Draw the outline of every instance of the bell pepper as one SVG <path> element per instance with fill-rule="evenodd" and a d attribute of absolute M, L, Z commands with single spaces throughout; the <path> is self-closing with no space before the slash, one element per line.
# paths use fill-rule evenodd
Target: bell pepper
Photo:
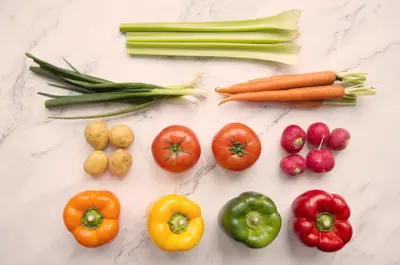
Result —
<path fill-rule="evenodd" d="M 245 245 L 250 248 L 263 248 L 269 245 L 279 234 L 281 227 L 281 217 L 277 210 L 275 203 L 268 197 L 260 193 L 254 192 L 245 192 L 227 202 L 220 211 L 219 221 L 223 229 L 229 237 Z"/>
<path fill-rule="evenodd" d="M 67 203 L 64 209 L 63 214 L 64 223 L 68 231 L 72 233 L 78 243 L 82 246 L 91 248 L 103 245 L 113 240 L 118 235 L 119 227 L 120 203 L 117 197 L 112 193 L 108 191 L 100 191 L 88 190 L 79 193 L 72 197 Z"/>
<path fill-rule="evenodd" d="M 204 221 L 201 215 L 201 209 L 196 203 L 183 196 L 177 195 L 167 195 L 162 197 L 150 206 L 147 219 L 148 230 L 151 240 L 161 249 L 168 252 L 185 251 L 192 249 L 200 242 L 204 231 Z"/>
<path fill-rule="evenodd" d="M 350 216 L 350 209 L 344 198 L 339 195 L 330 193 L 320 190 L 310 190 L 298 196 L 292 204 L 292 213 L 293 211 L 292 223 L 293 229 L 300 239 L 306 246 L 313 247 L 325 252 L 334 252 L 340 250 L 349 242 L 352 237 L 352 226 L 348 220 Z"/>

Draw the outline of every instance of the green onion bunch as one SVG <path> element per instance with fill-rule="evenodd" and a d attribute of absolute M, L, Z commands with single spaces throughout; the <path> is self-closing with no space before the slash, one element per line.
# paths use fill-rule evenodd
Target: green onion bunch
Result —
<path fill-rule="evenodd" d="M 111 117 L 134 112 L 147 108 L 160 101 L 166 99 L 183 99 L 197 104 L 200 100 L 195 96 L 206 97 L 207 94 L 205 90 L 195 88 L 199 75 L 192 81 L 186 84 L 171 86 L 163 86 L 149 83 L 129 82 L 125 82 L 119 83 L 82 73 L 75 68 L 72 64 L 65 60 L 72 70 L 61 68 L 51 64 L 36 57 L 29 53 L 25 55 L 32 59 L 39 66 L 30 66 L 30 70 L 37 74 L 51 79 L 58 83 L 49 83 L 49 85 L 80 93 L 77 95 L 57 95 L 39 92 L 38 94 L 51 98 L 45 101 L 45 107 L 49 109 L 66 106 L 85 104 L 113 102 L 125 103 L 129 106 L 116 111 L 94 115 L 75 116 L 71 117 L 51 116 L 50 119 L 87 119 Z"/>

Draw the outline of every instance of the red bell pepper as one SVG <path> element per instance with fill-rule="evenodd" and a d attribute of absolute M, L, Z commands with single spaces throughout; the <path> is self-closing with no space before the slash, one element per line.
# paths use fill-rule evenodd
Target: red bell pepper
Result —
<path fill-rule="evenodd" d="M 292 211 L 293 215 L 292 222 L 293 230 L 304 244 L 310 247 L 315 247 L 324 252 L 332 252 L 337 251 L 344 247 L 350 240 L 352 236 L 352 227 L 348 220 L 350 216 L 350 210 L 344 198 L 336 194 L 331 194 L 321 190 L 310 190 L 298 196 L 294 201 L 292 205 Z"/>

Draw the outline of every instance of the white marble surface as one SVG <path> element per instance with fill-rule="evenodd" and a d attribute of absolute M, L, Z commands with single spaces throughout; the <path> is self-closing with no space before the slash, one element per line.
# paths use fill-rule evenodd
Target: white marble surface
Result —
<path fill-rule="evenodd" d="M 0 181 L 0 235 L 0 261 L 1 265 L 48 264 L 142 264 L 191 264 L 195 265 L 228 264 L 277 264 L 282 265 L 312 264 L 400 265 L 400 255 L 398 251 L 400 182 L 397 170 L 400 143 L 398 139 L 400 107 L 399 69 L 400 65 L 400 3 L 396 0 L 280 0 L 179 0 L 113 1 L 43 0 L 0 0 Z M 107 175 L 95 180 L 84 174 L 81 165 L 91 149 L 84 141 L 83 131 L 87 121 L 48 121 L 46 116 L 56 113 L 70 115 L 85 112 L 93 113 L 114 108 L 110 106 L 97 106 L 89 108 L 68 108 L 52 112 L 46 110 L 37 91 L 54 91 L 44 80 L 27 71 L 32 62 L 23 55 L 27 51 L 47 60 L 63 66 L 62 55 L 86 72 L 118 81 L 144 81 L 163 84 L 176 84 L 189 80 L 198 72 L 205 74 L 201 85 L 211 90 L 216 86 L 278 73 L 323 70 L 369 71 L 369 80 L 378 87 L 377 97 L 361 99 L 356 108 L 325 108 L 309 111 L 262 105 L 228 104 L 217 108 L 218 96 L 211 92 L 209 99 L 198 106 L 182 104 L 165 104 L 142 113 L 109 120 L 110 126 L 120 123 L 129 124 L 136 133 L 136 141 L 132 147 L 133 167 L 126 179 L 118 180 Z M 197 59 L 131 58 L 124 53 L 124 37 L 118 33 L 119 22 L 142 21 L 190 21 L 251 18 L 270 15 L 292 8 L 301 8 L 303 12 L 301 23 L 302 62 L 296 67 L 287 68 L 259 62 Z M 324 254 L 302 246 L 293 237 L 287 225 L 290 204 L 297 195 L 313 187 L 339 193 L 346 198 L 352 210 L 351 221 L 354 227 L 354 238 L 343 250 L 334 254 Z M 295 123 L 305 127 L 318 120 L 328 123 L 330 127 L 345 127 L 352 133 L 352 142 L 348 149 L 337 156 L 336 169 L 320 178 L 307 173 L 294 180 L 283 177 L 278 166 L 282 153 L 279 147 L 280 133 L 287 124 Z M 206 223 L 206 231 L 199 245 L 190 252 L 170 254 L 159 251 L 148 238 L 144 218 L 146 205 L 158 196 L 172 192 L 187 195 L 201 206 Z M 221 205 L 234 196 L 249 189 L 268 194 L 276 203 L 284 221 L 280 235 L 268 248 L 256 251 L 247 249 L 226 238 L 217 227 L 216 218 Z M 121 228 L 119 235 L 112 243 L 97 249 L 81 248 L 66 230 L 62 221 L 62 210 L 69 197 L 84 189 L 109 189 L 118 195 L 122 203 Z M 231 121 L 244 122 L 259 133 L 264 149 L 259 161 L 254 167 L 240 174 L 230 174 L 215 165 L 210 150 L 211 138 L 222 126 Z M 155 166 L 149 148 L 153 138 L 162 128 L 172 124 L 182 124 L 190 127 L 197 133 L 203 148 L 201 159 L 194 169 L 180 176 L 168 175 Z"/>

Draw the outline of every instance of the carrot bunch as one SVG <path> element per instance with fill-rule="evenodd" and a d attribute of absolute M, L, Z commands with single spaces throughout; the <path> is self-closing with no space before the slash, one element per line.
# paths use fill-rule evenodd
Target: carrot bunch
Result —
<path fill-rule="evenodd" d="M 276 76 L 253 79 L 246 82 L 240 83 L 224 88 L 217 88 L 216 92 L 227 97 L 220 101 L 219 105 L 223 104 L 230 101 L 246 101 L 277 102 L 295 107 L 312 108 L 318 108 L 324 104 L 333 105 L 356 105 L 358 95 L 372 95 L 376 93 L 374 88 L 364 86 L 367 77 L 367 73 L 338 73 L 331 71 L 324 71 L 322 72 L 317 72 L 301 74 L 282 75 Z"/>

